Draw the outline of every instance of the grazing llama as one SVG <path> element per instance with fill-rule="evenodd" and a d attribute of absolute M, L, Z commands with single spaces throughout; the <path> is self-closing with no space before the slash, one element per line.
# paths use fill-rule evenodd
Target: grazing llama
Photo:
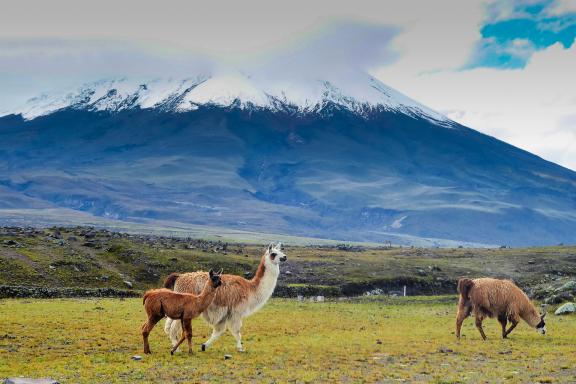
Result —
<path fill-rule="evenodd" d="M 147 291 L 143 298 L 143 303 L 148 319 L 142 326 L 142 333 L 144 345 L 144 354 L 150 354 L 151 353 L 148 341 L 148 336 L 156 323 L 166 316 L 172 319 L 178 319 L 183 323 L 184 329 L 182 336 L 174 346 L 171 351 L 172 355 L 186 337 L 188 342 L 189 354 L 192 354 L 192 337 L 191 320 L 199 316 L 212 302 L 218 287 L 222 284 L 221 279 L 222 269 L 219 273 L 215 273 L 210 269 L 209 278 L 199 295 L 184 293 L 176 293 L 168 289 L 155 289 Z"/>
<path fill-rule="evenodd" d="M 244 351 L 241 338 L 242 319 L 259 310 L 270 298 L 275 288 L 279 274 L 279 264 L 287 259 L 286 255 L 281 251 L 281 242 L 276 245 L 270 244 L 262 257 L 255 275 L 250 281 L 239 276 L 226 274 L 222 276 L 222 287 L 218 290 L 212 303 L 202 314 L 205 320 L 210 324 L 213 329 L 212 335 L 202 346 L 202 351 L 211 346 L 228 328 L 236 340 L 236 347 L 239 352 Z M 165 288 L 172 288 L 177 292 L 197 293 L 206 281 L 208 274 L 200 271 L 183 274 L 171 274 L 165 281 Z M 165 331 L 170 337 L 174 345 L 177 341 L 181 331 L 180 321 L 168 319 L 165 325 Z"/>
<path fill-rule="evenodd" d="M 486 317 L 497 318 L 502 327 L 502 337 L 506 338 L 522 319 L 541 334 L 546 334 L 545 318 L 546 313 L 540 315 L 535 307 L 524 292 L 511 281 L 488 278 L 471 279 L 463 278 L 458 281 L 458 290 L 460 294 L 456 324 L 456 335 L 459 340 L 461 327 L 465 318 L 473 312 L 476 326 L 485 341 L 486 336 L 482 327 L 482 322 Z M 512 324 L 506 330 L 507 320 Z"/>

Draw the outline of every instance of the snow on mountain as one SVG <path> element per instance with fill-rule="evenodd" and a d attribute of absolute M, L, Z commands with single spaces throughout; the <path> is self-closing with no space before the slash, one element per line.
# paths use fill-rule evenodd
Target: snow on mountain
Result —
<path fill-rule="evenodd" d="M 146 109 L 150 108 L 173 112 L 184 112 L 196 109 L 201 105 L 235 106 L 241 108 L 259 107 L 274 110 L 287 110 L 303 113 L 318 111 L 329 102 L 336 104 L 363 115 L 375 109 L 394 111 L 417 117 L 423 117 L 443 126 L 450 126 L 452 122 L 444 116 L 418 103 L 367 74 L 359 73 L 344 81 L 340 79 L 301 79 L 271 80 L 262 76 L 252 75 L 237 71 L 230 71 L 212 75 L 200 75 L 184 79 L 166 78 L 141 79 L 119 78 L 102 80 L 86 84 L 78 89 L 46 94 L 31 99 L 23 106 L 11 111 L 6 111 L 0 115 L 21 114 L 25 119 L 29 120 L 66 108 L 100 111 L 118 111 L 134 108 Z"/>

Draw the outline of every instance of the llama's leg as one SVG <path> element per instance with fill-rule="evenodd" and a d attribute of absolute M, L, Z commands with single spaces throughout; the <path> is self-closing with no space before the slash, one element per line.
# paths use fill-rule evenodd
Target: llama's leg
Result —
<path fill-rule="evenodd" d="M 204 351 L 208 348 L 225 332 L 226 326 L 226 319 L 223 319 L 223 320 L 213 326 L 213 331 L 211 336 L 206 342 L 202 344 L 202 351 Z"/>
<path fill-rule="evenodd" d="M 157 316 L 151 316 L 142 326 L 142 333 L 144 345 L 144 352 L 145 354 L 149 354 L 151 353 L 148 340 L 148 337 L 151 331 L 154 328 L 155 324 L 163 317 Z"/>
<path fill-rule="evenodd" d="M 241 335 L 240 331 L 242 326 L 242 320 L 239 318 L 234 318 L 229 320 L 227 324 L 228 328 L 233 335 L 236 340 L 236 347 L 239 352 L 244 352 L 243 346 L 241 340 Z"/>
<path fill-rule="evenodd" d="M 171 354 L 172 356 L 176 350 L 177 350 L 180 345 L 186 338 L 186 331 L 183 331 L 181 336 L 177 343 L 174 345 L 170 352 Z"/>
<path fill-rule="evenodd" d="M 485 334 L 483 329 L 482 324 L 484 318 L 483 314 L 479 313 L 476 313 L 475 316 L 475 324 L 481 335 L 483 339 L 484 340 L 488 339 L 487 338 Z"/>
<path fill-rule="evenodd" d="M 519 323 L 519 319 L 514 316 L 511 316 L 507 319 L 509 320 L 511 324 L 508 330 L 506 331 L 505 332 L 505 338 L 508 336 L 517 325 Z"/>
<path fill-rule="evenodd" d="M 498 320 L 501 325 L 502 329 L 502 337 L 505 338 L 507 337 L 506 329 L 507 323 L 507 318 L 505 314 L 504 315 L 500 315 L 498 316 Z"/>
<path fill-rule="evenodd" d="M 180 339 L 182 332 L 182 328 L 180 320 L 171 320 L 170 328 L 169 330 L 169 334 L 171 341 L 171 343 L 173 346 L 177 344 Z"/>
<path fill-rule="evenodd" d="M 189 354 L 193 354 L 192 347 L 192 336 L 191 319 L 185 319 L 182 321 L 183 325 L 184 331 L 188 344 L 189 349 L 188 352 Z"/>
<path fill-rule="evenodd" d="M 457 339 L 460 339 L 461 333 L 461 329 L 463 321 L 470 315 L 472 309 L 470 305 L 466 305 L 462 303 L 458 306 L 458 310 L 456 322 L 456 335 Z"/>

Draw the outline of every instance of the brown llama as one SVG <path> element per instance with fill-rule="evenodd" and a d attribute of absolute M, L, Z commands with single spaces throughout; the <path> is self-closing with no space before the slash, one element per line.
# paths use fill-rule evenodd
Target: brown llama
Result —
<path fill-rule="evenodd" d="M 482 327 L 482 322 L 486 317 L 497 318 L 502 327 L 502 337 L 506 339 L 522 318 L 528 324 L 542 334 L 546 333 L 545 319 L 546 313 L 541 315 L 524 292 L 511 281 L 489 278 L 481 278 L 477 279 L 461 278 L 458 282 L 458 292 L 460 293 L 456 323 L 456 337 L 460 339 L 461 326 L 465 318 L 473 313 L 475 317 L 475 324 L 483 339 L 486 340 L 486 336 Z M 512 324 L 506 329 L 508 320 Z"/>
<path fill-rule="evenodd" d="M 218 273 L 214 273 L 211 269 L 209 272 L 209 279 L 204 285 L 202 292 L 198 295 L 186 293 L 177 293 L 165 288 L 149 290 L 144 294 L 143 301 L 144 306 L 148 319 L 142 326 L 142 333 L 144 345 L 144 354 L 150 354 L 151 353 L 148 341 L 148 337 L 155 324 L 166 316 L 172 319 L 177 319 L 182 322 L 184 330 L 180 339 L 171 351 L 171 355 L 186 338 L 188 342 L 189 350 L 189 354 L 192 354 L 192 337 L 191 320 L 197 317 L 212 303 L 218 288 L 221 284 L 221 276 L 222 270 Z"/>

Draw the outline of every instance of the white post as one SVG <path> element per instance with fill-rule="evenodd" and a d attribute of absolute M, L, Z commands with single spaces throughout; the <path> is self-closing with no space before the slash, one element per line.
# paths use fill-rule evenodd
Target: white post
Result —
<path fill-rule="evenodd" d="M 406 294 L 406 290 L 407 288 L 405 284 L 403 287 L 403 295 L 405 298 Z"/>

